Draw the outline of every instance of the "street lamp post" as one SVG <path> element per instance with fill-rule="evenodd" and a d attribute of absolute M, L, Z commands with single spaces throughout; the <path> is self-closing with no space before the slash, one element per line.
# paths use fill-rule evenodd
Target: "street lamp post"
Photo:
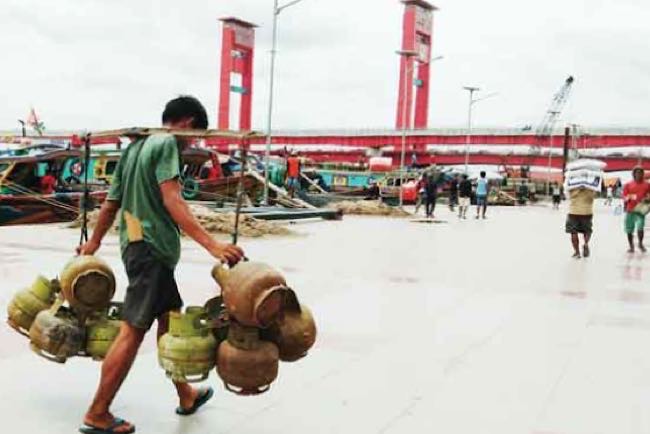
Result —
<path fill-rule="evenodd" d="M 473 105 L 480 101 L 490 98 L 497 95 L 496 91 L 480 98 L 474 98 L 474 93 L 480 91 L 481 89 L 477 87 L 466 86 L 462 87 L 469 92 L 468 117 L 468 123 L 466 140 L 465 153 L 465 174 L 468 174 L 469 156 L 469 149 L 471 144 L 472 126 L 472 115 Z"/>
<path fill-rule="evenodd" d="M 273 103 L 274 90 L 275 72 L 275 60 L 277 51 L 278 23 L 278 15 L 284 10 L 304 0 L 292 0 L 281 6 L 279 4 L 279 0 L 274 0 L 273 16 L 271 60 L 270 70 L 269 91 L 267 121 L 267 132 L 264 165 L 265 180 L 263 202 L 265 205 L 269 205 L 269 169 L 271 149 L 272 139 L 272 125 Z"/>
<path fill-rule="evenodd" d="M 463 88 L 469 92 L 468 116 L 467 131 L 465 151 L 465 174 L 468 174 L 469 156 L 469 150 L 471 142 L 472 128 L 472 109 L 475 102 L 474 97 L 473 98 L 474 92 L 480 91 L 480 88 L 476 87 L 466 86 Z"/>
<path fill-rule="evenodd" d="M 407 113 L 411 110 L 407 103 L 408 101 L 408 92 L 407 90 L 409 85 L 408 78 L 414 66 L 409 66 L 407 61 L 403 77 L 403 86 L 404 92 L 402 104 L 402 135 L 401 142 L 400 165 L 400 176 L 399 199 L 399 208 L 403 207 L 403 190 L 405 166 L 406 143 L 407 135 L 407 128 L 411 127 L 407 123 Z M 418 51 L 408 50 L 400 50 L 395 52 L 401 56 L 407 59 L 407 60 L 418 55 Z M 442 59 L 445 57 L 440 55 L 429 60 L 429 64 Z"/>

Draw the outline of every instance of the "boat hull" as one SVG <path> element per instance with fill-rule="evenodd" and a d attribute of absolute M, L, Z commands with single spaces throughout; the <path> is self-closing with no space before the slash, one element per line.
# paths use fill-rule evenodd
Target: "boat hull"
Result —
<path fill-rule="evenodd" d="M 17 195 L 0 195 L 0 226 L 53 223 L 73 221 L 78 217 L 81 202 L 83 197 L 83 193 L 57 193 L 59 194 L 34 196 L 28 195 L 23 196 Z M 92 203 L 97 207 L 105 199 L 107 192 L 95 192 L 90 194 Z"/>

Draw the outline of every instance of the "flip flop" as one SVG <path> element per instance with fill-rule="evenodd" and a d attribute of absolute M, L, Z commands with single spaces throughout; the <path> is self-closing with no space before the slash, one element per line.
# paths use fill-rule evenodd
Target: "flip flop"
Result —
<path fill-rule="evenodd" d="M 85 424 L 78 430 L 83 434 L 131 434 L 135 432 L 135 425 L 130 430 L 124 431 L 116 431 L 116 429 L 126 424 L 127 422 L 120 418 L 114 418 L 114 419 L 110 426 L 104 429 L 87 424 Z"/>
<path fill-rule="evenodd" d="M 215 391 L 211 388 L 213 387 L 209 387 L 200 392 L 196 399 L 194 403 L 189 409 L 185 409 L 180 406 L 176 408 L 176 414 L 183 416 L 188 416 L 193 414 L 201 407 L 213 397 Z"/>

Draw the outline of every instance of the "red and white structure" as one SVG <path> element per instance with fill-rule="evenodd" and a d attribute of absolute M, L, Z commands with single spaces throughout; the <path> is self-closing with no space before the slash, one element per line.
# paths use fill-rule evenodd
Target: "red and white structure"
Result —
<path fill-rule="evenodd" d="M 255 37 L 255 31 L 256 25 L 236 18 L 229 17 L 220 19 L 223 24 L 220 81 L 220 94 L 218 108 L 218 117 L 217 122 L 218 128 L 224 130 L 231 129 L 230 121 L 232 97 L 233 93 L 241 96 L 239 115 L 239 130 L 248 132 L 251 128 L 253 86 L 253 68 Z M 241 80 L 239 84 L 232 84 L 238 75 Z"/>
<path fill-rule="evenodd" d="M 397 105 L 396 128 L 401 129 L 408 128 L 423 129 L 427 128 L 428 118 L 430 83 L 430 69 L 432 48 L 433 26 L 433 14 L 437 8 L 428 2 L 421 0 L 402 0 L 405 6 L 403 22 L 403 29 L 402 52 L 416 52 L 417 56 L 410 56 L 402 55 L 400 62 L 400 75 Z M 413 103 L 415 93 L 415 108 L 413 111 Z"/>
<path fill-rule="evenodd" d="M 374 156 L 392 157 L 394 168 L 398 165 L 403 133 L 397 130 L 314 130 L 310 131 L 274 131 L 272 139 L 272 154 L 283 155 L 286 150 L 293 150 L 317 162 L 366 163 Z M 530 166 L 538 171 L 546 171 L 551 154 L 551 167 L 560 171 L 564 163 L 564 132 L 559 130 L 554 132 L 546 146 L 540 148 L 538 138 L 535 134 L 515 129 L 476 129 L 472 136 L 469 149 L 472 165 L 489 165 L 516 169 L 522 166 Z M 582 157 L 599 158 L 608 163 L 607 171 L 629 170 L 639 163 L 650 170 L 650 129 L 635 129 L 631 128 L 611 129 L 585 128 L 570 138 L 569 151 Z M 466 129 L 429 129 L 409 131 L 407 137 L 407 164 L 411 162 L 414 153 L 419 165 L 464 165 L 466 137 Z M 206 145 L 214 148 L 221 152 L 230 152 L 238 147 L 228 139 L 211 138 L 206 140 Z M 260 153 L 265 149 L 265 136 L 259 136 L 250 139 L 250 151 Z"/>

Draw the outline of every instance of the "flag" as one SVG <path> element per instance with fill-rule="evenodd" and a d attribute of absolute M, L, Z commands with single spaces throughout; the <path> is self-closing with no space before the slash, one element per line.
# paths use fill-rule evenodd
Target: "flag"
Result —
<path fill-rule="evenodd" d="M 34 108 L 32 107 L 28 116 L 26 120 L 27 125 L 28 125 L 34 129 L 38 134 L 42 136 L 43 135 L 43 131 L 45 128 L 44 123 L 40 121 L 39 120 Z"/>

